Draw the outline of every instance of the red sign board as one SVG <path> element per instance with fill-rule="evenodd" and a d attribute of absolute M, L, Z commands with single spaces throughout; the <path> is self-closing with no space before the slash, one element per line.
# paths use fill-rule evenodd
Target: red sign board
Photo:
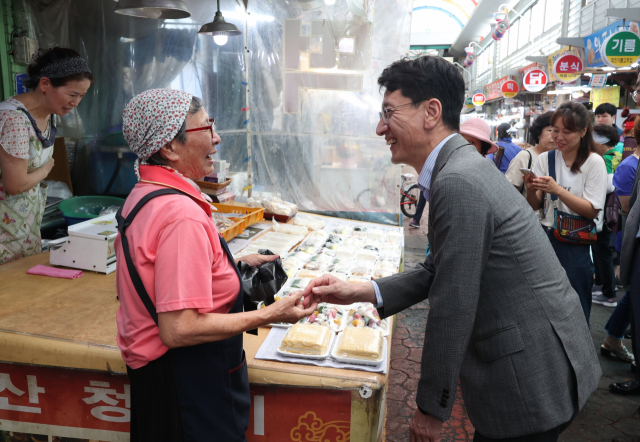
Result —
<path fill-rule="evenodd" d="M 511 80 L 510 76 L 505 76 L 493 82 L 488 84 L 485 86 L 486 96 L 486 100 L 493 100 L 497 98 L 503 98 L 502 91 L 502 85 L 507 81 Z"/>
<path fill-rule="evenodd" d="M 476 94 L 474 94 L 472 98 L 473 104 L 476 106 L 482 106 L 485 102 L 485 98 L 484 94 L 478 93 Z"/>
<path fill-rule="evenodd" d="M 534 69 L 526 73 L 523 78 L 523 86 L 527 91 L 534 92 L 538 92 L 545 88 L 547 84 L 548 80 L 546 73 L 542 70 L 538 69 Z"/>
<path fill-rule="evenodd" d="M 81 428 L 87 439 L 100 439 L 100 430 L 122 434 L 128 434 L 130 424 L 130 387 L 127 375 L 114 376 L 104 373 L 76 370 L 53 369 L 42 367 L 0 363 L 0 420 L 39 424 L 43 429 L 48 426 L 54 426 L 63 432 L 64 428 Z M 50 436 L 69 436 L 66 434 L 50 434 Z"/>
<path fill-rule="evenodd" d="M 554 62 L 553 71 L 560 81 L 564 83 L 569 83 L 574 81 L 581 76 L 583 69 L 583 63 L 580 57 L 572 54 L 567 54 L 560 57 Z"/>
<path fill-rule="evenodd" d="M 507 81 L 503 83 L 501 88 L 502 94 L 505 98 L 512 98 L 516 96 L 519 90 L 519 86 L 518 86 L 517 82 L 516 82 L 512 80 L 507 80 Z"/>

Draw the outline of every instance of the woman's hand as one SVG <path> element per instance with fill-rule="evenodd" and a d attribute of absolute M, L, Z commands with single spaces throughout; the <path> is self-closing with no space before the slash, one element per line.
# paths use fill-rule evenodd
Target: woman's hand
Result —
<path fill-rule="evenodd" d="M 236 264 L 241 261 L 253 267 L 259 266 L 265 263 L 273 261 L 280 257 L 277 255 L 267 255 L 255 254 L 251 254 L 242 257 L 236 260 Z"/>
<path fill-rule="evenodd" d="M 282 298 L 264 309 L 272 310 L 269 313 L 273 318 L 272 322 L 277 322 L 296 323 L 301 319 L 310 316 L 317 309 L 317 302 L 311 302 L 305 310 L 303 303 L 304 292 L 302 290 L 292 293 L 290 296 Z"/>
<path fill-rule="evenodd" d="M 528 191 L 531 190 L 535 190 L 533 180 L 537 178 L 535 175 L 531 174 L 523 174 L 523 180 Z"/>
<path fill-rule="evenodd" d="M 48 176 L 54 166 L 55 161 L 54 160 L 52 157 L 45 165 L 41 166 L 43 170 L 43 171 L 46 175 L 45 176 L 45 179 L 47 175 Z"/>
<path fill-rule="evenodd" d="M 552 177 L 548 176 L 542 176 L 544 177 L 534 178 L 532 180 L 534 190 L 539 190 L 550 194 L 557 195 L 564 189 L 559 185 L 556 182 Z"/>

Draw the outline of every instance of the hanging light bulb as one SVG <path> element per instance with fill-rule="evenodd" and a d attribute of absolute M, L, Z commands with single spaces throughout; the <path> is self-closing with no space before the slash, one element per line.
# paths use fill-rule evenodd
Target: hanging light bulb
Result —
<path fill-rule="evenodd" d="M 199 33 L 213 36 L 215 43 L 221 46 L 227 43 L 229 36 L 235 36 L 243 34 L 235 25 L 226 22 L 220 11 L 220 0 L 218 0 L 217 5 L 218 9 L 216 13 L 213 21 L 202 26 Z"/>
<path fill-rule="evenodd" d="M 228 33 L 225 31 L 218 31 L 213 33 L 213 39 L 216 44 L 220 46 L 222 46 L 226 44 L 228 40 Z"/>

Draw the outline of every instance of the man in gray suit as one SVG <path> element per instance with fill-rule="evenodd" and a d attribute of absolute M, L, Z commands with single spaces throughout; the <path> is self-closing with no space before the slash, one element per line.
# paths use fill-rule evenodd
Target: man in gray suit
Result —
<path fill-rule="evenodd" d="M 401 60 L 385 68 L 378 81 L 385 94 L 376 134 L 384 136 L 390 146 L 393 164 L 406 163 L 421 171 L 419 185 L 430 204 L 428 235 L 431 253 L 419 269 L 377 280 L 373 283 L 347 284 L 329 275 L 315 279 L 305 291 L 305 302 L 316 300 L 346 304 L 358 301 L 373 302 L 383 317 L 391 316 L 429 297 L 431 306 L 426 327 L 420 379 L 416 396 L 417 407 L 410 426 L 411 441 L 437 441 L 443 424 L 450 416 L 458 379 L 469 416 L 476 429 L 475 441 L 511 438 L 524 441 L 556 441 L 597 386 L 602 373 L 579 300 L 537 219 L 525 200 L 494 166 L 457 134 L 464 97 L 464 82 L 456 67 L 440 57 L 423 57 L 413 60 Z"/>

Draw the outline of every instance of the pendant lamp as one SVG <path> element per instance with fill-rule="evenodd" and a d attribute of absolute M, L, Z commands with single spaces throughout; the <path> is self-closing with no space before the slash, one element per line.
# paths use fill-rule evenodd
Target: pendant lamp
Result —
<path fill-rule="evenodd" d="M 115 12 L 124 15 L 154 19 L 183 19 L 191 16 L 184 2 L 180 0 L 118 0 L 116 7 Z"/>
<path fill-rule="evenodd" d="M 202 26 L 199 33 L 207 35 L 212 35 L 215 43 L 221 46 L 227 43 L 229 36 L 235 36 L 243 34 L 237 27 L 231 23 L 227 23 L 220 12 L 220 0 L 217 0 L 217 11 L 213 21 Z"/>

